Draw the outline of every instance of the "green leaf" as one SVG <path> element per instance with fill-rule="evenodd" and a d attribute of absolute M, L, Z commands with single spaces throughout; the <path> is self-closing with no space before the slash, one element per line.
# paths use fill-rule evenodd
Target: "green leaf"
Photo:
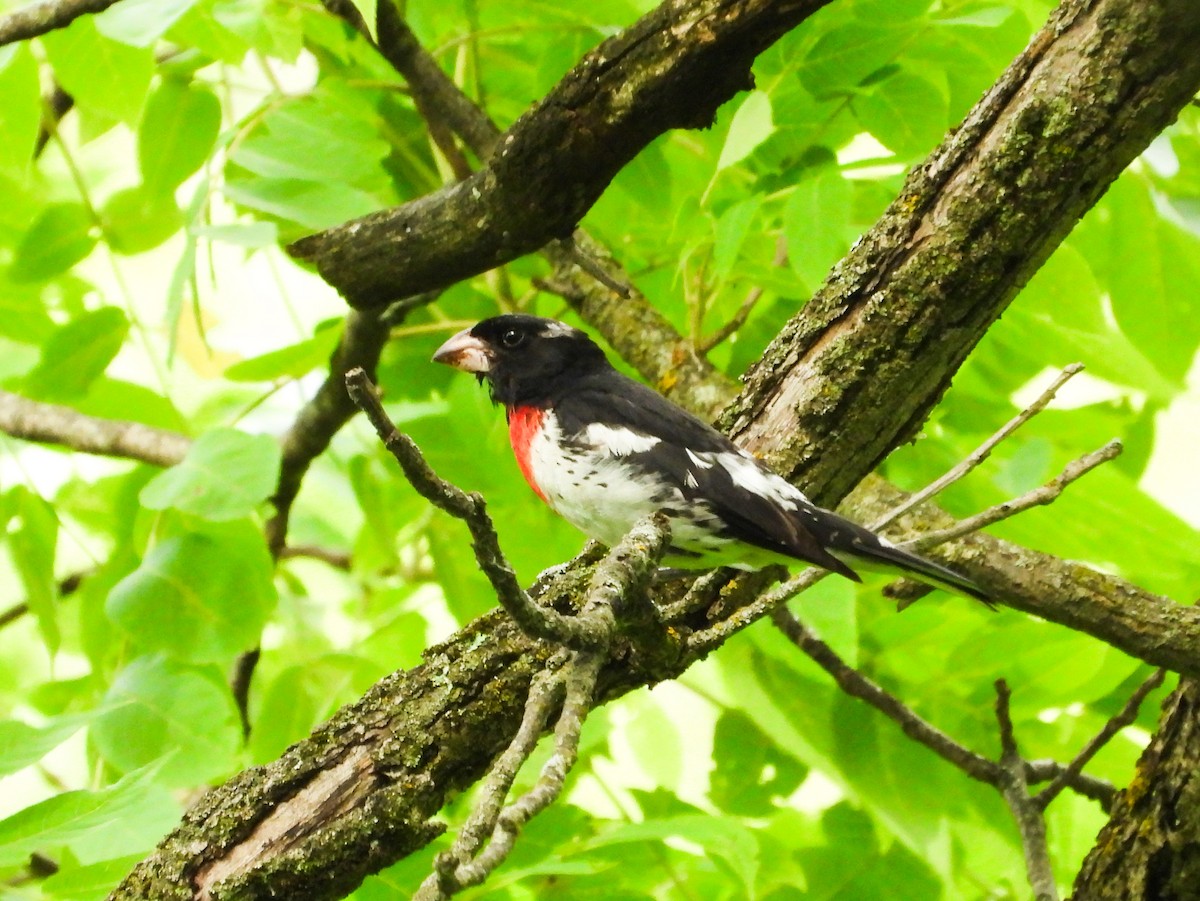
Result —
<path fill-rule="evenodd" d="M 307 736 L 317 724 L 331 717 L 341 705 L 354 701 L 371 684 L 392 668 L 381 670 L 366 660 L 346 654 L 328 654 L 308 659 L 302 664 L 287 668 L 267 687 L 259 689 L 261 701 L 251 734 L 251 748 L 256 762 L 267 763 L 282 754 L 288 746 Z"/>
<path fill-rule="evenodd" d="M 326 365 L 341 336 L 341 321 L 330 323 L 319 329 L 312 338 L 250 359 L 240 361 L 227 368 L 224 373 L 226 379 L 243 382 L 271 381 L 281 378 L 298 378 L 319 367 Z"/>
<path fill-rule="evenodd" d="M 223 191 L 229 199 L 250 209 L 258 210 L 313 230 L 325 229 L 376 210 L 383 205 L 380 200 L 365 192 L 336 183 L 328 183 L 291 179 L 256 178 L 226 182 Z"/>
<path fill-rule="evenodd" d="M 867 0 L 867 2 L 856 2 L 850 6 L 855 16 L 877 24 L 881 22 L 903 22 L 923 18 L 931 6 L 931 0 L 889 0 L 885 3 L 874 2 L 874 0 Z"/>
<path fill-rule="evenodd" d="M 853 108 L 860 122 L 876 139 L 902 157 L 923 156 L 942 139 L 949 125 L 948 102 L 945 92 L 927 79 L 907 71 L 899 71 L 883 81 L 868 93 L 857 96 L 853 102 Z"/>
<path fill-rule="evenodd" d="M 155 763 L 162 768 L 157 780 L 167 786 L 193 786 L 225 775 L 237 766 L 237 754 L 242 739 L 236 706 L 218 671 L 188 666 L 157 656 L 138 657 L 117 675 L 106 697 L 109 709 L 92 726 L 89 733 L 97 749 L 109 763 L 121 771 L 130 772 Z"/>
<path fill-rule="evenodd" d="M 582 843 L 587 850 L 628 843 L 654 843 L 673 838 L 679 838 L 698 845 L 711 855 L 727 864 L 738 877 L 745 892 L 743 897 L 755 897 L 753 889 L 759 866 L 758 844 L 751 830 L 736 820 L 719 818 L 704 814 L 682 815 L 655 819 L 648 818 L 644 822 L 622 824 L 606 830 L 598 836 Z"/>
<path fill-rule="evenodd" d="M 59 649 L 60 635 L 57 619 L 58 586 L 55 580 L 55 567 L 58 521 L 53 507 L 42 498 L 22 486 L 18 486 L 9 493 L 10 510 L 14 519 L 8 523 L 8 542 L 14 565 L 19 574 L 29 608 L 36 617 L 40 631 L 48 649 L 53 653 Z"/>
<path fill-rule="evenodd" d="M 236 147 L 231 156 L 234 163 L 266 179 L 329 182 L 370 190 L 385 185 L 381 163 L 391 149 L 379 132 L 378 113 L 359 98 L 340 91 L 324 88 L 315 94 L 292 99 L 270 111 L 256 130 Z"/>
<path fill-rule="evenodd" d="M 0 336 L 22 344 L 41 346 L 54 331 L 56 327 L 47 310 L 41 295 L 41 285 L 17 285 L 0 277 Z"/>
<path fill-rule="evenodd" d="M 146 508 L 157 510 L 172 508 L 213 521 L 233 520 L 250 514 L 275 491 L 280 465 L 280 448 L 277 440 L 265 435 L 251 435 L 232 429 L 219 429 L 200 435 L 182 461 L 159 474 L 143 488 L 139 499 Z"/>
<path fill-rule="evenodd" d="M 713 248 L 714 276 L 722 280 L 729 274 L 737 260 L 739 254 L 763 201 L 763 196 L 756 194 L 732 206 L 723 213 L 717 222 Z"/>
<path fill-rule="evenodd" d="M 815 97 L 821 98 L 836 94 L 852 93 L 872 73 L 894 60 L 912 33 L 910 29 L 902 27 L 886 28 L 858 23 L 848 23 L 829 30 L 819 38 L 808 53 L 799 72 L 802 84 Z"/>
<path fill-rule="evenodd" d="M 75 399 L 86 392 L 94 381 L 101 376 L 121 348 L 129 328 L 129 323 L 122 311 L 114 307 L 104 307 L 78 317 L 60 328 L 51 336 L 44 347 L 41 360 L 25 379 L 23 389 L 30 397 L 39 400 L 58 401 Z"/>
<path fill-rule="evenodd" d="M 109 38 L 134 47 L 150 47 L 176 21 L 198 2 L 198 0 L 125 0 L 112 6 L 94 16 L 98 31 Z"/>
<path fill-rule="evenodd" d="M 1193 288 L 1200 279 L 1200 240 L 1168 219 L 1158 215 L 1153 194 L 1145 180 L 1131 174 L 1118 180 L 1104 197 L 1101 207 L 1107 215 L 1088 218 L 1087 230 L 1098 234 L 1085 236 L 1079 245 L 1087 249 L 1089 261 L 1109 291 L 1113 314 L 1120 329 L 1165 378 L 1183 383 L 1192 367 L 1200 340 L 1200 307 Z"/>
<path fill-rule="evenodd" d="M 104 235 L 109 245 L 119 253 L 132 255 L 146 251 L 158 246 L 176 234 L 183 224 L 183 217 L 171 194 L 154 194 L 142 185 L 117 191 L 107 200 L 100 213 Z"/>
<path fill-rule="evenodd" d="M 252 43 L 226 26 L 214 13 L 215 8 L 232 5 L 220 0 L 202 0 L 184 14 L 170 29 L 169 37 L 181 44 L 193 47 L 212 59 L 232 65 L 241 63 Z M 233 0 L 233 5 L 253 7 L 261 15 L 262 0 Z"/>
<path fill-rule="evenodd" d="M 91 215 L 83 205 L 78 203 L 56 203 L 47 205 L 30 227 L 18 246 L 8 277 L 14 282 L 20 283 L 44 281 L 64 272 L 89 255 L 98 240 Z"/>
<path fill-rule="evenodd" d="M 808 771 L 807 767 L 785 753 L 762 732 L 748 713 L 735 709 L 724 711 L 718 720 L 714 733 L 712 754 L 714 765 L 710 778 L 709 797 L 721 810 L 744 816 L 766 816 L 774 810 L 777 799 L 787 797 L 798 788 Z"/>
<path fill-rule="evenodd" d="M 147 850 L 178 820 L 179 808 L 159 782 L 158 768 L 150 767 L 127 775 L 112 786 L 95 791 L 68 791 L 26 808 L 0 822 L 0 867 L 24 863 L 32 852 L 50 847 L 67 846 L 81 862 L 88 863 Z"/>
<path fill-rule="evenodd" d="M 146 191 L 152 194 L 169 194 L 208 159 L 218 135 L 221 122 L 221 108 L 219 100 L 210 89 L 194 83 L 183 83 L 174 79 L 165 79 L 149 96 L 138 132 L 138 161 Z"/>
<path fill-rule="evenodd" d="M 107 896 L 141 859 L 142 853 L 114 858 L 83 866 L 73 866 L 66 862 L 60 862 L 60 870 L 40 883 L 41 887 L 47 897 L 56 901 L 96 901 Z"/>
<path fill-rule="evenodd" d="M 106 599 L 108 617 L 146 649 L 159 650 L 176 659 L 198 663 L 225 662 L 259 642 L 262 628 L 276 600 L 271 561 L 260 531 L 246 520 L 203 532 L 185 532 L 157 542 L 136 570 L 117 583 Z"/>
<path fill-rule="evenodd" d="M 95 713 L 67 714 L 53 718 L 38 727 L 16 720 L 0 720 L 0 776 L 8 775 L 39 761 L 49 752 L 60 745 L 93 719 Z"/>
<path fill-rule="evenodd" d="M 741 104 L 733 117 L 716 166 L 718 172 L 743 160 L 774 133 L 775 128 L 772 118 L 771 98 L 764 91 L 752 91 Z"/>
<path fill-rule="evenodd" d="M 29 170 L 40 126 L 42 111 L 37 64 L 30 51 L 28 43 L 0 47 L 0 96 L 5 99 L 0 105 L 0 133 L 5 137 L 0 143 L 0 168 L 21 177 Z"/>
<path fill-rule="evenodd" d="M 135 48 L 104 36 L 98 31 L 94 16 L 81 16 L 73 21 L 69 27 L 42 36 L 41 40 L 59 85 L 72 96 L 79 107 L 132 125 L 138 121 L 154 68 L 153 51 L 149 48 Z"/>
<path fill-rule="evenodd" d="M 274 222 L 247 222 L 226 225 L 204 226 L 195 226 L 190 230 L 193 235 L 215 241 L 251 249 L 256 249 L 273 246 L 278 242 L 278 228 Z"/>
<path fill-rule="evenodd" d="M 849 245 L 847 234 L 850 229 L 851 191 L 849 184 L 835 168 L 822 168 L 815 176 L 797 183 L 784 210 L 783 227 L 787 241 L 789 265 L 813 292 L 822 284 L 830 269 L 845 253 Z"/>
<path fill-rule="evenodd" d="M 1146 393 L 1157 402 L 1168 403 L 1183 387 L 1182 383 L 1165 378 L 1154 360 L 1139 350 L 1119 328 L 1113 325 L 1104 291 L 1097 280 L 1089 262 L 1071 240 L 1063 244 L 1030 281 L 1021 298 L 989 333 L 989 341 L 1000 341 L 1015 360 L 1031 359 L 1035 371 L 1048 364 L 1059 365 L 1078 360 L 1085 364 L 1090 374 Z"/>

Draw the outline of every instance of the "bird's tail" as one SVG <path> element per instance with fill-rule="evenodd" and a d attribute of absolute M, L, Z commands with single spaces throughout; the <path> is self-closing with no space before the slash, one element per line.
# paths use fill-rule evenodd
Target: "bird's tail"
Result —
<path fill-rule="evenodd" d="M 992 609 L 996 609 L 995 601 L 979 586 L 970 579 L 944 566 L 902 549 L 870 531 L 847 520 L 842 520 L 834 533 L 835 539 L 828 546 L 829 552 L 853 569 L 884 570 L 891 574 L 897 573 L 929 585 L 976 599 Z"/>

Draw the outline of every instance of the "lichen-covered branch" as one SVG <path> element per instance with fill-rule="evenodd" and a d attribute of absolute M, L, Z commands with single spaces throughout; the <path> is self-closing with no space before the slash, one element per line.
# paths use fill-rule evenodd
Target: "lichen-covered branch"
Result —
<path fill-rule="evenodd" d="M 864 472 L 873 470 L 893 448 L 913 438 L 966 356 L 1026 282 L 1109 185 L 1200 90 L 1200 6 L 1188 0 L 1067 0 L 947 140 L 910 174 L 900 196 L 836 267 L 822 288 L 774 340 L 745 378 L 746 389 L 723 420 L 731 437 L 754 452 L 763 452 L 822 504 L 838 503 Z"/>
<path fill-rule="evenodd" d="M 1181 679 L 1178 688 L 1165 700 L 1157 731 L 1142 755 L 1129 786 L 1116 797 L 1109 822 L 1104 826 L 1077 876 L 1072 897 L 1078 901 L 1143 901 L 1150 898 L 1166 901 L 1185 901 L 1196 898 L 1200 879 L 1200 786 L 1197 779 L 1197 762 L 1200 758 L 1200 684 L 1194 679 Z"/>

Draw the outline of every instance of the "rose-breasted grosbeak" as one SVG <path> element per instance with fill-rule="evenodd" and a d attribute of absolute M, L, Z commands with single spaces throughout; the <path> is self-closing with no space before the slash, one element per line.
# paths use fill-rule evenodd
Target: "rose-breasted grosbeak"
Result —
<path fill-rule="evenodd" d="M 503 315 L 481 321 L 444 342 L 432 359 L 488 380 L 493 401 L 505 405 L 511 442 L 520 470 L 536 494 L 561 516 L 588 535 L 612 547 L 641 517 L 661 509 L 670 519 L 673 541 L 662 563 L 670 567 L 696 569 L 726 566 L 752 571 L 773 563 L 808 562 L 861 582 L 853 566 L 894 570 L 922 581 L 991 603 L 978 585 L 946 568 L 900 549 L 865 528 L 811 503 L 802 492 L 707 424 L 612 367 L 601 349 L 584 333 L 559 321 L 527 315 Z"/>

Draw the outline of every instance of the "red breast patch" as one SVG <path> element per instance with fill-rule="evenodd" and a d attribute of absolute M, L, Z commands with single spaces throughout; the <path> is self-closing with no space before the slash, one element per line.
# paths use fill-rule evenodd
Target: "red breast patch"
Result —
<path fill-rule="evenodd" d="M 531 467 L 530 446 L 541 427 L 544 411 L 539 408 L 528 406 L 508 408 L 508 420 L 510 441 L 519 467 L 525 479 L 532 489 L 544 501 L 548 500 L 535 480 Z"/>

